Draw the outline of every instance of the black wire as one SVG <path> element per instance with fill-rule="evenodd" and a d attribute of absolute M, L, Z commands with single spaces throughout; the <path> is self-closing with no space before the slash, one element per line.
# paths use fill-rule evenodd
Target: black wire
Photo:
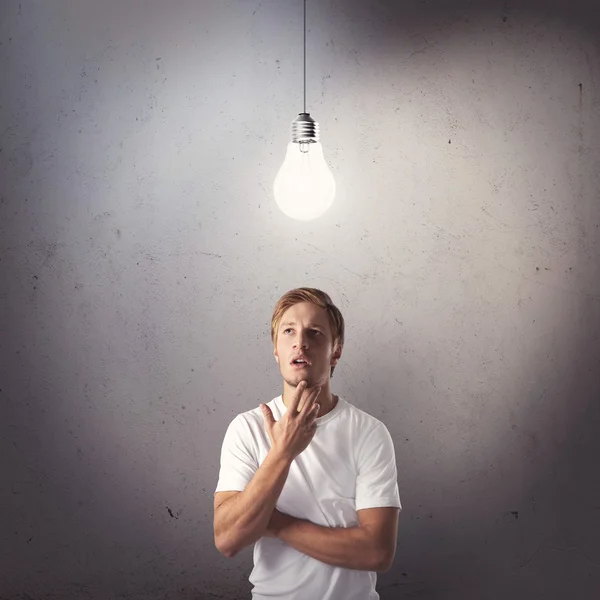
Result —
<path fill-rule="evenodd" d="M 304 64 L 304 113 L 306 113 L 306 0 L 304 0 Z"/>

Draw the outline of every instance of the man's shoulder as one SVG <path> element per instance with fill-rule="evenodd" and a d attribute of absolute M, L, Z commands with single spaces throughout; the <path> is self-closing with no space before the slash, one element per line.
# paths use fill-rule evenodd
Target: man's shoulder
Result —
<path fill-rule="evenodd" d="M 238 414 L 231 420 L 231 426 L 248 426 L 252 428 L 262 425 L 264 421 L 262 410 L 260 408 L 260 403 L 256 406 Z M 273 412 L 275 405 L 275 398 L 270 401 L 263 403 L 270 407 Z"/>
<path fill-rule="evenodd" d="M 252 427 L 258 422 L 259 417 L 261 417 L 260 408 L 255 408 L 239 413 L 232 419 L 231 424 L 233 426 L 241 426 L 248 425 Z"/>
<path fill-rule="evenodd" d="M 226 443 L 235 444 L 254 445 L 260 440 L 264 427 L 264 420 L 259 406 L 252 409 L 239 413 L 229 422 L 225 436 Z"/>
<path fill-rule="evenodd" d="M 363 427 L 367 427 L 371 429 L 375 427 L 385 427 L 383 422 L 374 416 L 353 404 L 345 400 L 346 408 L 347 406 L 348 417 L 353 421 L 359 423 Z"/>

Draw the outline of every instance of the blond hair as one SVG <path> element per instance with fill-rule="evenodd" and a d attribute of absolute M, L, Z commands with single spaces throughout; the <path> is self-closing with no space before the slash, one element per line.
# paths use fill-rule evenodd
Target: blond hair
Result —
<path fill-rule="evenodd" d="M 344 320 L 340 311 L 333 303 L 329 295 L 322 291 L 314 288 L 303 287 L 290 290 L 279 299 L 274 309 L 271 321 L 271 337 L 274 345 L 276 342 L 277 331 L 283 314 L 293 305 L 303 302 L 310 302 L 326 310 L 333 338 L 333 345 L 334 351 L 339 346 L 343 346 L 344 342 L 345 326 Z M 330 376 L 332 378 L 335 366 L 331 366 Z"/>

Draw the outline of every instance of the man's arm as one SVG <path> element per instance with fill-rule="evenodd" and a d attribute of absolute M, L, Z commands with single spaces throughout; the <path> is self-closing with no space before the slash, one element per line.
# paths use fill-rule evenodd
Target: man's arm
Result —
<path fill-rule="evenodd" d="M 257 541 L 263 534 L 269 522 L 275 505 L 286 481 L 291 463 L 290 457 L 272 448 L 245 489 L 240 492 L 216 492 L 214 500 L 214 535 L 216 548 L 228 558 L 232 558 L 245 547 Z"/>
<path fill-rule="evenodd" d="M 300 413 L 297 409 L 308 383 L 304 381 L 298 385 L 287 412 L 279 421 L 275 420 L 268 406 L 261 404 L 266 430 L 271 441 L 271 447 L 264 461 L 257 469 L 243 491 L 221 491 L 215 493 L 214 506 L 214 538 L 217 549 L 228 558 L 234 557 L 239 551 L 261 538 L 264 534 L 288 475 L 291 463 L 308 445 L 314 436 L 319 405 L 315 402 L 320 392 L 320 387 L 307 390 L 306 401 Z"/>
<path fill-rule="evenodd" d="M 329 565 L 351 569 L 384 572 L 390 568 L 395 555 L 398 525 L 399 508 L 394 507 L 364 509 L 357 511 L 360 526 L 345 528 L 332 528 L 320 526 L 306 520 L 298 519 L 275 510 L 266 532 L 267 536 L 277 537 L 299 551 Z"/>

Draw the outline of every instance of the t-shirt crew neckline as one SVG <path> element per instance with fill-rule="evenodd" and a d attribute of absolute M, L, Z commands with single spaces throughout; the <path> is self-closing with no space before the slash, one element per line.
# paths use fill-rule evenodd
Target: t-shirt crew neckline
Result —
<path fill-rule="evenodd" d="M 337 417 L 342 411 L 346 402 L 339 395 L 336 405 L 330 412 L 316 420 L 317 428 L 329 422 Z M 288 410 L 283 401 L 282 395 L 279 396 L 275 398 L 275 402 L 280 412 L 281 416 Z"/>

